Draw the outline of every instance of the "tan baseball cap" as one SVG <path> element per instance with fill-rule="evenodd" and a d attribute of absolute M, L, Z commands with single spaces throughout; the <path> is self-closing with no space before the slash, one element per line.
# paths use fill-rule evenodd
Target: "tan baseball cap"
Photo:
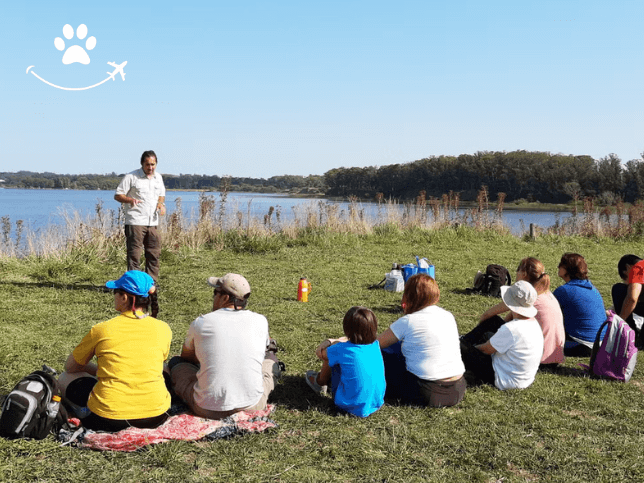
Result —
<path fill-rule="evenodd" d="M 247 299 L 251 292 L 249 282 L 242 276 L 238 274 L 228 273 L 221 277 L 209 277 L 207 281 L 210 286 L 216 288 L 220 288 L 225 292 L 239 299 Z"/>

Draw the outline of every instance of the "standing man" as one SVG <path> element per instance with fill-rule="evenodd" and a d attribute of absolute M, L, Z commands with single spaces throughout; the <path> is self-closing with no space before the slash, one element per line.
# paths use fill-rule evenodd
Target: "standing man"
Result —
<path fill-rule="evenodd" d="M 152 150 L 143 152 L 141 159 L 141 168 L 125 175 L 116 189 L 115 200 L 125 205 L 125 232 L 127 248 L 127 270 L 139 270 L 142 251 L 144 251 L 146 264 L 145 271 L 156 281 L 158 280 L 159 266 L 159 260 L 161 249 L 161 242 L 157 230 L 159 215 L 163 216 L 165 212 L 165 189 L 162 177 L 156 170 L 157 162 L 156 154 Z"/>
<path fill-rule="evenodd" d="M 179 357 L 173 357 L 168 364 L 174 391 L 190 408 L 196 416 L 212 419 L 222 419 L 242 410 L 252 411 L 265 409 L 269 395 L 274 388 L 281 374 L 281 369 L 271 344 L 267 319 L 262 315 L 245 309 L 251 290 L 247 280 L 241 275 L 229 273 L 221 277 L 210 277 L 207 282 L 214 290 L 213 311 L 199 317 L 191 323 Z"/>
<path fill-rule="evenodd" d="M 156 154 L 152 150 L 143 152 L 141 159 L 141 168 L 134 171 L 124 176 L 117 188 L 114 199 L 124 205 L 125 213 L 125 232 L 127 252 L 127 270 L 139 270 L 142 251 L 145 255 L 145 270 L 157 283 L 159 272 L 159 262 L 161 251 L 161 241 L 157 229 L 159 217 L 165 215 L 165 189 L 161 175 L 156 172 L 157 160 Z M 155 318 L 158 312 L 157 291 L 151 299 L 151 315 Z"/>

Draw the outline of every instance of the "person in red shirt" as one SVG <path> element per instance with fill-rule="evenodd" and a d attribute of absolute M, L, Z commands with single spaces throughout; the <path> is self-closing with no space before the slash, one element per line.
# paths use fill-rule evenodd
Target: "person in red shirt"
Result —
<path fill-rule="evenodd" d="M 634 255 L 629 254 L 622 257 L 618 264 L 618 270 L 621 277 L 627 284 L 617 284 L 612 287 L 612 295 L 615 312 L 631 326 L 635 330 L 638 335 L 638 346 L 641 346 L 641 324 L 637 323 L 636 319 L 641 319 L 640 316 L 644 316 L 644 300 L 642 286 L 644 283 L 644 260 Z"/>

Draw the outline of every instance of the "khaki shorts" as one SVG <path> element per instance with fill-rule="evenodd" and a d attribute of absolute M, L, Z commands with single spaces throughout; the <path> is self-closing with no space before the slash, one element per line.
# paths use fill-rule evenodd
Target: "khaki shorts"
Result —
<path fill-rule="evenodd" d="M 171 373 L 172 385 L 175 392 L 190 408 L 194 414 L 200 417 L 211 419 L 222 419 L 242 410 L 250 411 L 261 410 L 266 408 L 268 398 L 278 381 L 281 373 L 278 363 L 271 359 L 266 358 L 263 363 L 262 370 L 264 391 L 258 402 L 252 406 L 224 411 L 214 411 L 201 408 L 194 401 L 194 387 L 197 381 L 197 373 L 199 369 L 196 365 L 186 362 L 179 363 L 172 368 Z"/>

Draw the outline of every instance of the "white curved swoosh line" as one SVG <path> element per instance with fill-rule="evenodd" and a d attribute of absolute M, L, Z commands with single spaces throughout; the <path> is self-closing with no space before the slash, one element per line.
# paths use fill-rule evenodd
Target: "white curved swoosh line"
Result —
<path fill-rule="evenodd" d="M 98 86 L 113 78 L 110 74 L 106 79 L 105 79 L 98 83 L 90 86 L 85 87 L 77 88 L 64 87 L 56 85 L 40 77 L 35 71 L 31 71 L 34 76 L 43 82 L 53 87 L 63 90 L 74 91 L 78 91 L 90 89 Z M 29 71 L 33 66 L 28 66 L 26 73 L 30 73 Z"/>

